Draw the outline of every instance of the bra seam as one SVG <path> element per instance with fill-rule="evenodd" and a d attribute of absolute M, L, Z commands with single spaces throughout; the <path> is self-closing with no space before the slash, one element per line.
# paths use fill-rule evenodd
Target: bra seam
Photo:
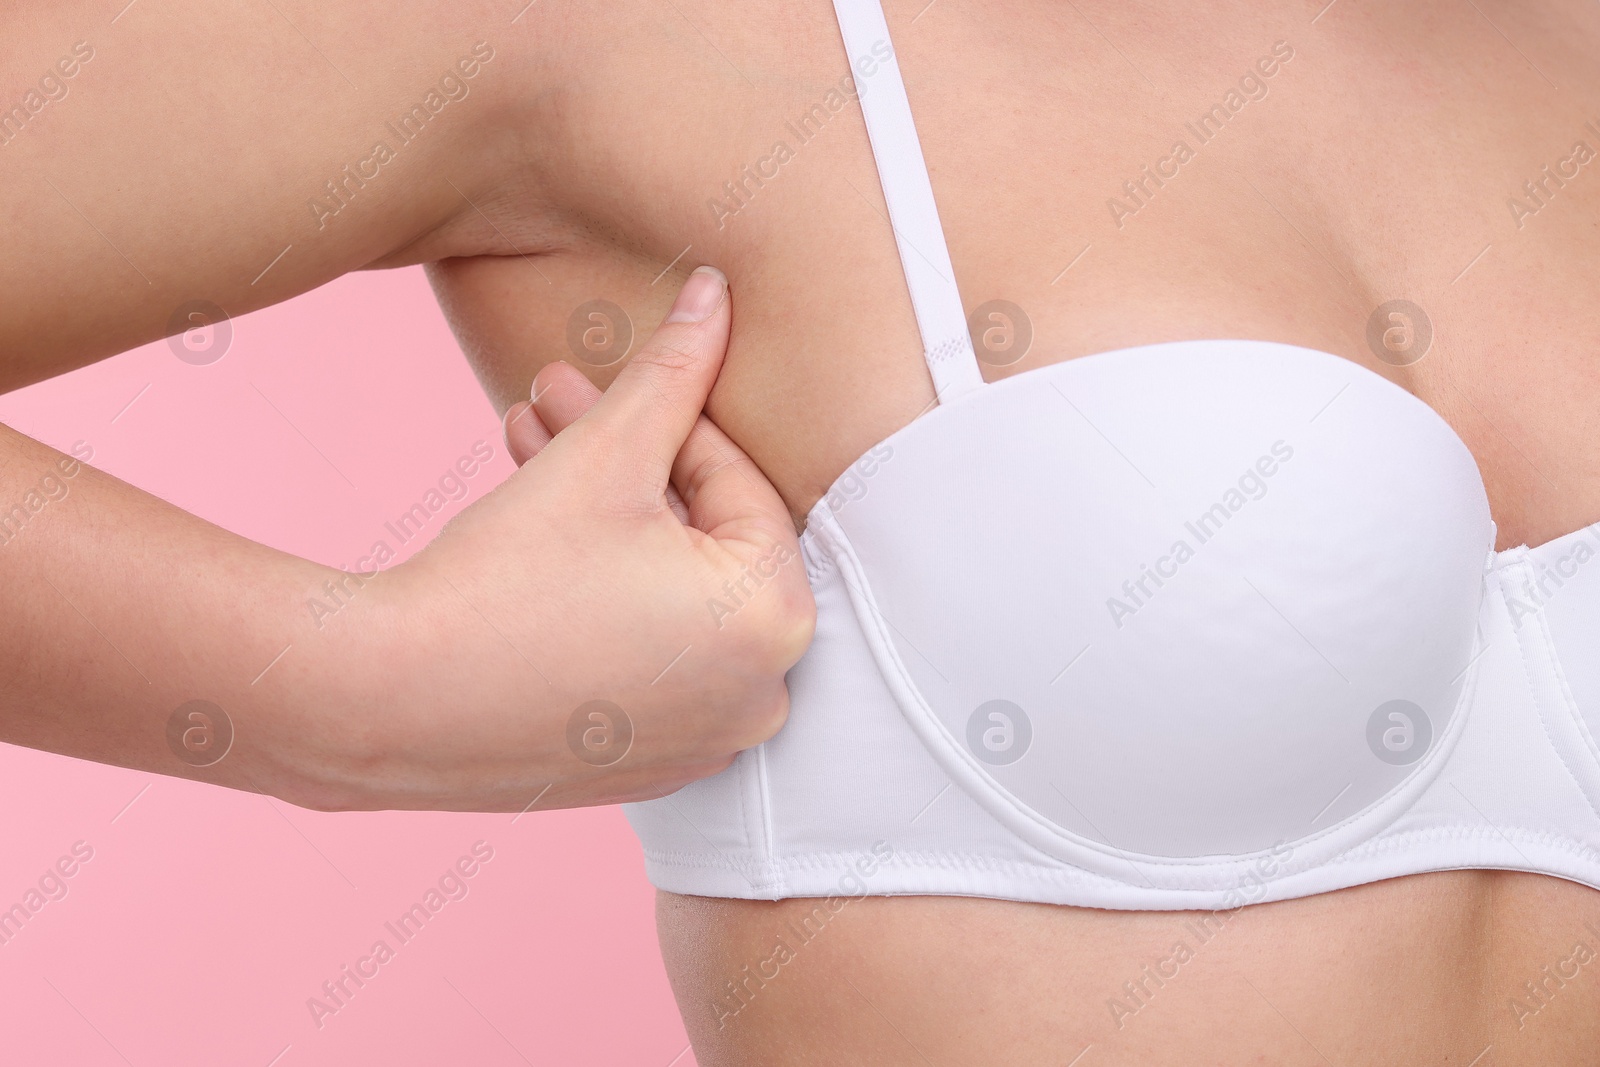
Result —
<path fill-rule="evenodd" d="M 1563 752 L 1563 748 L 1554 735 L 1546 710 L 1547 698 L 1543 697 L 1528 656 L 1522 629 L 1509 619 L 1509 608 L 1507 607 L 1508 621 L 1512 622 L 1517 655 L 1522 667 L 1530 698 L 1536 711 L 1547 743 L 1574 786 L 1596 818 L 1600 820 L 1600 811 Z M 1556 649 L 1546 626 L 1543 605 L 1534 614 L 1539 628 L 1538 639 L 1542 641 L 1553 669 L 1556 665 Z M 1531 569 L 1525 556 L 1516 569 L 1526 580 Z M 1501 578 L 1501 601 L 1505 604 L 1505 577 Z M 1570 714 L 1571 708 L 1562 708 Z"/>
<path fill-rule="evenodd" d="M 1592 862 L 1600 860 L 1600 851 L 1565 833 L 1519 826 L 1457 826 L 1424 827 L 1383 835 L 1316 865 L 1291 872 L 1299 875 L 1318 868 L 1347 867 L 1377 856 L 1405 850 L 1408 844 L 1472 840 L 1516 842 L 1559 851 L 1576 859 Z M 1096 881 L 1109 885 L 1125 885 L 1117 880 L 1060 860 L 1047 865 L 1024 860 L 998 859 L 976 852 L 957 850 L 895 850 L 891 865 L 903 860 L 913 867 L 982 871 L 999 874 L 1027 872 L 1061 883 Z M 775 858 L 774 863 L 788 871 L 831 871 L 837 867 L 847 867 L 856 857 L 856 853 L 809 851 Z M 730 858 L 706 852 L 664 851 L 645 848 L 644 855 L 651 862 L 677 867 L 727 869 Z M 1228 887 L 1229 882 L 1215 885 L 1192 886 L 1179 891 L 1213 892 Z M 752 868 L 760 864 L 734 861 L 739 866 Z M 1433 868 L 1432 870 L 1477 868 Z"/>
<path fill-rule="evenodd" d="M 938 402 L 876 442 L 854 458 L 829 485 L 806 518 L 808 532 L 813 513 L 838 487 L 839 481 L 874 448 L 893 444 L 913 427 L 932 417 L 942 409 L 973 402 L 985 393 L 1009 391 L 1032 379 L 1046 377 L 1053 373 L 1068 374 L 1080 372 L 1083 365 L 1103 360 L 1190 346 L 1247 346 L 1292 350 L 1299 354 L 1348 365 L 1357 371 L 1352 381 L 1370 382 L 1375 377 L 1386 388 L 1396 390 L 1433 420 L 1444 424 L 1445 437 L 1470 465 L 1485 503 L 1486 518 L 1489 524 L 1488 557 L 1493 562 L 1518 550 L 1494 550 L 1499 525 L 1488 512 L 1487 491 L 1470 450 L 1439 413 L 1419 397 L 1356 361 L 1316 348 L 1284 342 L 1233 337 L 1203 337 L 1134 345 L 1097 351 L 1048 363 L 954 394 L 939 394 Z M 1537 550 L 1592 529 L 1600 529 L 1600 521 L 1557 536 L 1532 548 Z"/>
<path fill-rule="evenodd" d="M 986 791 L 992 801 L 1005 805 L 1016 819 L 1032 824 L 1034 832 L 1060 842 L 1062 847 L 1079 852 L 1090 852 L 1104 860 L 1144 866 L 1168 872 L 1193 871 L 1231 871 L 1273 852 L 1274 845 L 1232 857 L 1165 857 L 1136 854 L 1113 847 L 1114 857 L 1080 835 L 1056 825 L 1011 796 L 1000 786 L 981 777 L 981 772 L 968 771 L 979 776 L 978 787 Z M 932 720 L 940 745 L 951 748 L 946 728 L 926 705 L 926 700 L 901 660 L 898 648 L 883 628 L 883 620 L 864 570 L 837 518 L 828 512 L 831 542 L 841 574 L 852 593 L 852 610 L 864 630 L 869 624 L 877 634 L 896 678 L 891 680 L 881 662 L 878 669 L 887 682 L 895 681 L 918 701 L 917 715 Z M 1407 812 L 1443 771 L 1451 753 L 1440 755 L 1427 779 L 1405 778 L 1370 806 L 1313 833 L 1293 840 L 1296 847 L 1308 846 L 1354 826 L 1362 818 L 1373 818 L 1380 806 L 1397 807 L 1396 795 L 1407 788 L 1413 792 L 1411 803 L 1387 816 L 1366 840 L 1372 840 Z M 939 754 L 930 750 L 929 754 L 1011 838 L 1056 861 L 1081 866 L 1078 861 L 1065 859 L 1018 832 L 960 779 L 967 776 L 952 774 Z M 1475 661 L 1469 668 L 1453 709 L 1450 734 L 1457 743 L 1465 730 L 1477 684 L 1479 670 Z M 930 747 L 897 696 L 893 702 L 924 748 Z M 1128 886 L 1136 884 L 1088 866 L 1082 869 Z M 872 619 L 862 619 L 858 599 Z"/>
<path fill-rule="evenodd" d="M 1600 772 L 1600 746 L 1597 746 L 1581 708 L 1572 694 L 1566 678 L 1559 650 L 1556 646 L 1546 620 L 1541 617 L 1541 627 L 1545 630 L 1546 638 L 1551 654 L 1551 673 L 1559 689 L 1567 710 L 1572 717 L 1580 735 L 1588 747 L 1588 753 Z"/>
<path fill-rule="evenodd" d="M 1415 839 L 1427 842 L 1446 840 L 1515 838 L 1525 843 L 1558 849 L 1578 858 L 1593 860 L 1600 859 L 1600 851 L 1563 832 L 1520 826 L 1497 826 L 1486 821 L 1484 826 L 1436 826 L 1396 832 L 1392 835 L 1380 837 L 1356 847 L 1330 861 L 1331 865 L 1350 863 L 1364 858 L 1364 854 L 1375 854 L 1397 850 Z"/>
<path fill-rule="evenodd" d="M 1565 678 L 1560 653 L 1550 628 L 1545 606 L 1541 605 L 1536 613 L 1541 635 L 1544 641 L 1549 659 L 1549 672 L 1559 692 L 1564 710 L 1572 717 L 1592 759 L 1600 758 L 1600 752 L 1596 751 L 1594 740 L 1589 733 L 1586 722 Z M 1600 810 L 1591 802 L 1590 807 L 1600 818 Z"/>
<path fill-rule="evenodd" d="M 787 883 L 776 861 L 775 838 L 772 814 L 772 804 L 766 760 L 766 742 L 755 747 L 758 808 L 757 816 L 759 829 L 762 836 L 760 859 L 776 891 L 781 895 L 787 892 Z"/>

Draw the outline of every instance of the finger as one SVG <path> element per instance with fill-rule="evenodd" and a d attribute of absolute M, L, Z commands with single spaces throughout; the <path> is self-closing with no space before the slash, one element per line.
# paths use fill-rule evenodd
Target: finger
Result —
<path fill-rule="evenodd" d="M 690 275 L 665 322 L 630 361 L 586 417 L 603 436 L 615 443 L 610 490 L 624 494 L 623 503 L 657 507 L 669 481 L 674 459 L 694 427 L 722 365 L 732 320 L 726 278 L 716 269 L 704 265 Z"/>
<path fill-rule="evenodd" d="M 532 404 L 544 425 L 554 434 L 559 434 L 594 406 L 603 394 L 581 372 L 567 362 L 556 362 L 541 369 L 533 381 Z"/>
<path fill-rule="evenodd" d="M 692 525 L 689 509 L 677 489 L 669 484 L 665 494 L 668 507 L 683 525 Z"/>
<path fill-rule="evenodd" d="M 753 461 L 707 417 L 701 416 L 673 463 L 672 482 L 687 506 L 690 524 L 718 540 L 739 540 L 764 546 L 795 541 L 794 527 L 784 500 Z"/>
<path fill-rule="evenodd" d="M 520 467 L 540 452 L 553 439 L 551 434 L 529 402 L 523 401 L 512 406 L 505 414 L 503 421 L 503 433 L 508 450 L 515 463 Z"/>
<path fill-rule="evenodd" d="M 532 406 L 535 417 L 549 433 L 560 433 L 592 408 L 602 394 L 584 375 L 569 364 L 560 362 L 544 367 L 534 380 Z M 688 508 L 677 490 L 669 485 L 665 493 L 667 505 L 686 526 L 690 521 Z M 547 433 L 545 443 L 551 440 Z"/>

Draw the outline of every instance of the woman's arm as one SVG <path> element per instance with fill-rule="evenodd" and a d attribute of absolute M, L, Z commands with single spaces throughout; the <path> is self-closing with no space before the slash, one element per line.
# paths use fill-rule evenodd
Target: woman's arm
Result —
<path fill-rule="evenodd" d="M 731 312 L 720 274 L 697 271 L 670 317 L 597 404 L 578 375 L 553 368 L 541 379 L 539 413 L 556 438 L 518 427 L 519 453 L 537 452 L 512 478 L 452 522 L 434 543 L 404 563 L 365 578 L 309 563 L 237 537 L 0 426 L 0 741 L 268 793 L 317 808 L 424 808 L 504 811 L 652 798 L 720 769 L 738 752 L 775 733 L 788 708 L 783 676 L 809 641 L 813 610 L 792 527 L 776 493 L 738 448 L 698 414 L 723 360 Z M 346 605 L 330 619 L 307 610 L 312 598 Z M 687 522 L 669 507 L 668 480 L 680 495 Z M 730 612 L 725 591 L 732 582 L 746 592 Z"/>
<path fill-rule="evenodd" d="M 305 605 L 327 582 L 344 582 L 345 574 L 282 554 L 228 533 L 10 430 L 0 429 L 0 740 L 108 763 L 215 781 L 320 806 L 317 781 L 297 768 L 319 759 L 338 761 L 350 742 L 333 711 L 350 709 L 372 685 L 375 660 L 367 649 L 384 631 L 352 619 L 316 630 Z M 226 709 L 208 725 L 183 719 L 176 749 L 168 742 L 167 722 L 192 700 Z"/>
<path fill-rule="evenodd" d="M 495 3 L 314 4 L 296 0 L 225 6 L 185 0 L 8 4 L 0 47 L 0 129 L 0 393 L 178 331 L 173 315 L 186 303 L 205 299 L 235 316 L 306 291 L 352 269 L 463 254 L 529 252 L 534 241 L 496 207 L 520 133 L 505 114 L 512 84 L 524 85 L 531 75 L 516 46 L 533 21 Z"/>
<path fill-rule="evenodd" d="M 0 505 L 17 525 L 0 549 L 0 738 L 53 751 L 271 792 L 310 806 L 508 810 L 654 796 L 723 767 L 736 751 L 771 735 L 787 711 L 783 675 L 809 640 L 812 608 L 791 524 L 773 489 L 735 446 L 698 416 L 723 360 L 730 313 L 724 298 L 705 321 L 669 321 L 605 399 L 413 559 L 364 581 L 246 542 L 9 431 L 0 429 Z M 27 73 L 0 94 L 0 204 L 7 239 L 0 272 L 0 391 L 41 379 L 186 327 L 178 309 L 203 299 L 235 315 L 295 295 L 353 268 L 537 248 L 514 187 L 523 97 L 540 76 L 515 11 L 487 3 L 201 5 L 193 0 L 137 0 L 129 5 L 33 4 L 9 13 L 0 69 Z M 350 605 L 332 620 L 313 619 L 305 604 L 332 585 Z M 760 591 L 730 617 L 709 610 L 730 581 L 751 588 Z M 666 495 L 673 466 L 691 523 L 674 515 Z"/>

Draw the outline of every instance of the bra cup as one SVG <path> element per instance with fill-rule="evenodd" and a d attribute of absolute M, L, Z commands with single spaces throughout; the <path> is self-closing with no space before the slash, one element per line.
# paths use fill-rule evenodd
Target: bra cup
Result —
<path fill-rule="evenodd" d="M 1058 857 L 1131 877 L 1128 858 L 1190 863 L 1293 847 L 1302 863 L 1378 832 L 1435 773 L 1460 725 L 1456 713 L 1475 652 L 1475 627 L 1493 531 L 1477 466 L 1457 436 L 1421 401 L 1368 370 L 1328 354 L 1271 343 L 1222 341 L 1157 345 L 1068 361 L 984 387 L 910 425 L 874 451 L 880 461 L 848 501 L 819 504 L 812 523 L 833 533 L 854 565 L 857 609 L 876 632 L 880 668 L 899 683 L 900 705 L 949 772 L 994 814 Z"/>

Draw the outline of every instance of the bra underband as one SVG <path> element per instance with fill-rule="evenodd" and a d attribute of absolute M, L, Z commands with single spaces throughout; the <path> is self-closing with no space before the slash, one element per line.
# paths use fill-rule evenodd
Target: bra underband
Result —
<path fill-rule="evenodd" d="M 1484 867 L 1528 871 L 1600 886 L 1600 525 L 1501 553 L 1474 457 L 1446 422 L 1419 399 L 1362 366 L 1323 352 L 1263 341 L 1209 340 L 1145 346 L 1065 361 L 985 385 L 975 356 L 898 65 L 877 0 L 834 0 L 939 405 L 853 463 L 810 513 L 801 549 L 819 610 L 815 642 L 789 676 L 792 710 L 783 730 L 714 777 L 628 810 L 655 886 L 682 894 L 761 899 L 873 894 L 951 894 L 1121 909 L 1228 908 L 1430 871 Z"/>

